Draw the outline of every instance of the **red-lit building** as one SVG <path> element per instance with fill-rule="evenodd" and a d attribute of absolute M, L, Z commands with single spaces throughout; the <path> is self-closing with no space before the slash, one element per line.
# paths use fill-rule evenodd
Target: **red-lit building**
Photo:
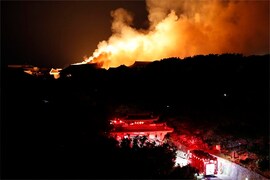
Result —
<path fill-rule="evenodd" d="M 109 134 L 118 140 L 124 139 L 122 138 L 126 137 L 133 138 L 133 137 L 138 136 L 145 136 L 149 138 L 150 139 L 154 139 L 162 141 L 167 133 L 173 132 L 173 128 L 168 127 L 165 123 L 159 123 L 155 122 L 160 118 L 157 116 L 155 116 L 151 114 L 130 114 L 125 117 L 121 118 L 117 118 L 113 120 L 112 119 L 110 123 L 113 125 L 113 128 Z"/>

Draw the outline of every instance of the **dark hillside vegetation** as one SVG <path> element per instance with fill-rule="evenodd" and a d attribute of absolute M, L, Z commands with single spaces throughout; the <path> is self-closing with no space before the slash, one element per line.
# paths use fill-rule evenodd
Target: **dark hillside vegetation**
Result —
<path fill-rule="evenodd" d="M 119 153 L 114 141 L 105 138 L 108 128 L 108 120 L 113 117 L 115 112 L 119 106 L 125 107 L 129 105 L 154 112 L 161 115 L 164 121 L 168 117 L 178 115 L 190 116 L 193 121 L 199 122 L 203 119 L 209 121 L 220 123 L 221 131 L 244 136 L 253 136 L 262 135 L 269 139 L 269 55 L 243 57 L 238 54 L 225 54 L 221 55 L 196 56 L 183 59 L 175 58 L 169 58 L 130 67 L 122 66 L 107 70 L 98 68 L 91 64 L 78 66 L 70 66 L 62 70 L 60 78 L 56 80 L 51 77 L 35 77 L 25 74 L 23 71 L 2 67 L 1 92 L 1 120 L 2 124 L 1 149 L 2 177 L 16 179 L 27 178 L 110 178 L 109 174 L 113 174 L 115 178 L 120 177 L 126 178 L 122 171 L 115 171 L 116 167 L 137 167 L 126 162 L 127 157 Z M 143 171 L 135 171 L 142 174 L 131 177 L 147 177 L 152 176 Z M 154 157 L 162 156 L 164 151 L 153 152 Z M 242 124 L 252 131 L 240 131 Z M 158 172 L 151 170 L 152 175 L 158 175 L 162 169 Z M 146 158 L 137 160 L 143 163 Z M 139 152 L 146 155 L 151 152 Z M 170 158 L 162 161 L 171 162 Z M 231 126 L 234 122 L 238 126 Z M 103 169 L 102 175 L 98 172 Z M 124 161 L 125 165 L 119 163 Z"/>

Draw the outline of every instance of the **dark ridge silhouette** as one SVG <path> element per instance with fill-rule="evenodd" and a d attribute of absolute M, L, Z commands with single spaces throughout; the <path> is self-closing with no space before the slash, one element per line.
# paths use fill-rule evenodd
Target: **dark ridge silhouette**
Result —
<path fill-rule="evenodd" d="M 149 174 L 141 168 L 137 171 L 133 171 L 127 167 L 137 168 L 136 163 L 147 165 L 155 162 L 148 159 L 159 157 L 165 152 L 161 149 L 153 153 L 151 157 L 147 158 L 151 150 L 144 152 L 140 152 L 144 158 L 132 159 L 126 154 L 133 153 L 128 151 L 122 155 L 115 146 L 115 141 L 106 138 L 106 133 L 109 129 L 108 120 L 114 115 L 117 108 L 122 105 L 132 105 L 150 110 L 156 114 L 161 114 L 163 118 L 172 114 L 188 115 L 195 121 L 206 119 L 215 122 L 222 118 L 244 122 L 254 129 L 260 129 L 260 131 L 253 131 L 243 132 L 243 135 L 256 136 L 262 135 L 268 137 L 269 125 L 269 55 L 242 56 L 241 54 L 231 54 L 197 56 L 180 59 L 175 57 L 159 60 L 149 63 L 136 63 L 131 67 L 122 66 L 106 70 L 99 68 L 94 64 L 80 65 L 72 65 L 62 70 L 60 79 L 33 77 L 18 70 L 2 67 L 1 102 L 2 141 L 1 152 L 1 175 L 3 179 L 42 178 L 130 178 L 164 177 L 153 169 L 149 170 Z M 168 177 L 173 177 L 177 174 L 185 174 L 183 169 L 176 171 Z M 170 158 L 165 158 L 160 161 L 165 164 Z M 128 177 L 127 175 L 134 172 L 138 173 Z"/>

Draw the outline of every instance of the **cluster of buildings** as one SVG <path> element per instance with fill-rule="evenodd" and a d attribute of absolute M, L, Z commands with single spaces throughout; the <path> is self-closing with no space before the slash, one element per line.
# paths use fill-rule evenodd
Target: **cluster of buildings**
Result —
<path fill-rule="evenodd" d="M 110 121 L 110 123 L 112 126 L 112 130 L 110 131 L 110 135 L 120 142 L 124 139 L 129 139 L 131 141 L 137 137 L 141 137 L 145 136 L 151 142 L 163 142 L 165 137 L 167 133 L 172 133 L 174 129 L 168 126 L 167 126 L 166 122 L 159 122 L 159 116 L 155 116 L 150 113 L 144 113 L 142 114 L 129 114 L 123 117 L 119 118 L 115 118 Z M 206 175 L 210 175 L 217 174 L 218 166 L 217 158 L 203 151 L 199 150 L 193 150 L 186 153 L 182 151 L 178 150 L 176 157 L 176 165 L 183 166 L 190 164 L 198 169 L 200 174 L 201 173 Z"/>
<path fill-rule="evenodd" d="M 8 65 L 8 68 L 15 69 L 23 70 L 23 72 L 33 76 L 39 77 L 48 76 L 52 76 L 56 79 L 58 79 L 60 76 L 60 71 L 63 69 L 59 68 L 50 68 L 42 67 L 42 68 L 26 64 L 20 65 L 22 64 L 14 64 L 12 65 Z"/>
<path fill-rule="evenodd" d="M 110 123 L 113 127 L 111 131 L 110 130 L 110 135 L 119 141 L 120 141 L 124 138 L 128 138 L 133 139 L 134 137 L 141 136 L 145 136 L 150 140 L 157 140 L 161 142 L 162 142 L 166 134 L 169 133 L 173 132 L 173 128 L 167 126 L 165 122 L 158 122 L 159 116 L 154 116 L 153 114 L 149 113 L 144 113 L 140 114 L 128 114 L 127 116 L 120 118 L 116 118 L 110 121 Z"/>

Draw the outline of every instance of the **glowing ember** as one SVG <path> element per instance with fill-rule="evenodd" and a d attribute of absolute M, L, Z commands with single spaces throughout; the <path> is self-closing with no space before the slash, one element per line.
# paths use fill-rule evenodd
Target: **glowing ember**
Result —
<path fill-rule="evenodd" d="M 117 67 L 123 64 L 130 67 L 136 60 L 151 61 L 168 57 L 178 57 L 182 58 L 195 55 L 202 54 L 240 53 L 244 55 L 266 53 L 269 51 L 269 1 L 224 1 L 216 0 L 202 1 L 190 0 L 186 1 L 172 0 L 161 1 L 153 0 L 147 0 L 147 5 L 149 14 L 148 17 L 150 24 L 149 30 L 139 30 L 129 26 L 132 24 L 133 18 L 127 11 L 121 8 L 114 11 L 111 14 L 113 18 L 112 29 L 113 34 L 107 41 L 103 41 L 99 43 L 97 48 L 91 57 L 85 59 L 82 63 L 98 63 L 102 68 Z"/>

